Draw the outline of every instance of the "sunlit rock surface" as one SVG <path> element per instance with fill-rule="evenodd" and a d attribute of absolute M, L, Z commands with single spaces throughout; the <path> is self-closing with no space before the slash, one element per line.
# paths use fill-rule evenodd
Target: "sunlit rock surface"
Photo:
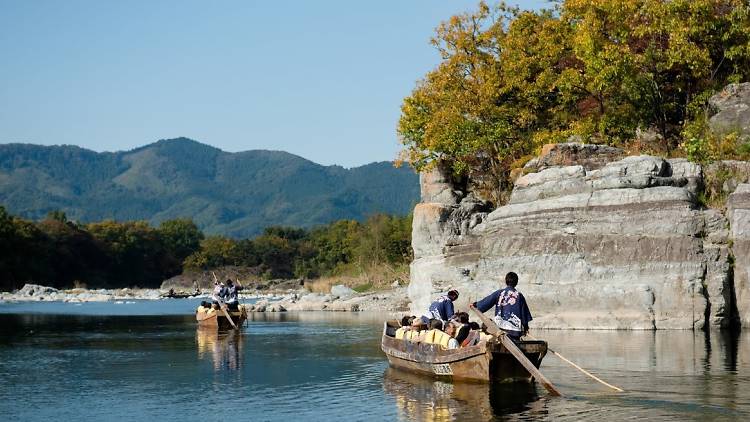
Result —
<path fill-rule="evenodd" d="M 741 323 L 745 326 L 750 326 L 750 184 L 740 184 L 729 198 L 727 206 L 731 231 L 732 249 L 734 260 L 734 289 L 736 296 L 736 304 Z"/>
<path fill-rule="evenodd" d="M 750 194 L 739 188 L 731 197 L 728 220 L 722 212 L 700 206 L 696 196 L 704 184 L 702 166 L 680 159 L 667 160 L 651 156 L 626 156 L 617 148 L 571 144 L 546 146 L 542 155 L 525 167 L 525 173 L 517 179 L 509 203 L 488 213 L 487 207 L 468 194 L 452 190 L 438 168 L 422 178 L 422 202 L 415 207 L 412 240 L 415 256 L 412 266 L 409 290 L 413 312 L 423 312 L 437 291 L 453 286 L 462 293 L 457 304 L 461 308 L 504 285 L 503 277 L 509 270 L 520 274 L 519 288 L 527 297 L 534 317 L 533 328 L 626 329 L 694 329 L 728 326 L 739 317 L 750 324 L 750 305 L 737 306 L 743 299 L 749 302 L 748 283 L 750 228 Z M 441 181 L 439 186 L 431 186 L 429 181 Z"/>

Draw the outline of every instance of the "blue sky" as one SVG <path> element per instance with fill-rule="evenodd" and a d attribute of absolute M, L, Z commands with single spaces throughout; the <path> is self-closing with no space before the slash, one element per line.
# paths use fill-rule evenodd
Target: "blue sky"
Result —
<path fill-rule="evenodd" d="M 285 150 L 322 164 L 352 166 L 395 158 L 399 147 L 395 130 L 401 101 L 413 89 L 415 82 L 438 63 L 439 57 L 428 41 L 438 23 L 456 13 L 476 8 L 477 0 L 305 1 L 158 1 L 0 0 L 0 143 L 72 144 L 99 151 L 128 150 L 160 139 L 186 136 L 230 152 L 257 149 Z M 548 3 L 541 0 L 514 2 L 528 9 Z"/>

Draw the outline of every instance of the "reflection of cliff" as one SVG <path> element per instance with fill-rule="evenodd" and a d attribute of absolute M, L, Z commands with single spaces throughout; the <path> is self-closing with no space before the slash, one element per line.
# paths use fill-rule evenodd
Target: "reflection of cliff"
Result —
<path fill-rule="evenodd" d="M 750 324 L 749 246 L 750 184 L 740 184 L 729 198 L 727 215 L 716 209 L 703 209 L 697 198 L 705 181 L 703 167 L 685 160 L 643 156 L 623 157 L 624 151 L 609 147 L 571 143 L 546 146 L 541 156 L 531 161 L 516 181 L 509 203 L 492 211 L 439 169 L 421 175 L 422 200 L 414 210 L 412 241 L 415 258 L 411 266 L 410 297 L 417 312 L 427 308 L 435 283 L 460 289 L 459 308 L 499 287 L 506 272 L 515 271 L 521 277 L 519 288 L 529 300 L 534 317 L 533 328 L 639 329 L 727 327 L 739 319 Z M 746 163 L 737 171 L 750 173 L 750 163 Z"/>
<path fill-rule="evenodd" d="M 389 368 L 385 373 L 383 383 L 384 391 L 395 398 L 400 419 L 418 421 L 488 420 L 504 415 L 527 411 L 532 414 L 540 414 L 545 411 L 543 402 L 538 399 L 535 386 L 531 384 L 516 383 L 512 384 L 499 384 L 448 382 L 442 381 L 400 370 Z"/>
<path fill-rule="evenodd" d="M 196 332 L 196 340 L 199 359 L 204 359 L 206 356 L 210 356 L 215 371 L 219 371 L 224 369 L 233 370 L 240 370 L 243 345 L 242 336 L 240 332 L 233 330 L 226 332 L 219 331 L 214 328 L 199 327 Z"/>

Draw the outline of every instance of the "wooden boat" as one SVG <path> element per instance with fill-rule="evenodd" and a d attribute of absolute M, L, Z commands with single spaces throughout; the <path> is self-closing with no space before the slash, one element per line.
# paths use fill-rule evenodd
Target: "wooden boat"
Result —
<path fill-rule="evenodd" d="M 162 295 L 163 298 L 167 298 L 180 299 L 189 298 L 194 296 L 193 294 L 185 293 L 169 293 Z"/>
<path fill-rule="evenodd" d="M 163 298 L 172 298 L 177 299 L 188 298 L 196 296 L 200 294 L 200 293 L 199 289 L 192 293 L 188 293 L 183 291 L 177 293 L 174 289 L 170 289 L 168 292 L 161 294 L 162 299 Z"/>
<path fill-rule="evenodd" d="M 199 306 L 196 312 L 196 320 L 199 326 L 204 327 L 215 327 L 222 330 L 234 328 L 225 315 L 221 310 L 208 309 Z M 235 311 L 227 311 L 235 325 L 239 327 L 247 318 L 247 309 L 245 305 L 239 305 L 239 309 Z"/>
<path fill-rule="evenodd" d="M 395 330 L 400 327 L 399 321 L 387 321 L 384 325 L 381 348 L 386 355 L 392 367 L 398 368 L 439 377 L 448 377 L 453 379 L 500 382 L 512 382 L 516 381 L 531 382 L 533 378 L 529 373 L 510 353 L 501 343 L 493 339 L 482 341 L 475 345 L 449 350 L 438 345 L 395 339 Z M 547 352 L 547 342 L 538 341 L 522 341 L 516 344 L 527 358 L 538 368 Z"/>

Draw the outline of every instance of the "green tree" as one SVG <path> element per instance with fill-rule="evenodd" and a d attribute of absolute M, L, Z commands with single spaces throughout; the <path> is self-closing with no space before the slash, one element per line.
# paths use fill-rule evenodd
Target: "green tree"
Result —
<path fill-rule="evenodd" d="M 200 248 L 200 243 L 204 236 L 195 223 L 190 219 L 174 219 L 165 221 L 161 223 L 158 230 L 162 240 L 167 250 L 178 262 L 182 262 L 186 258 Z"/>
<path fill-rule="evenodd" d="M 201 249 L 195 252 L 186 258 L 184 264 L 188 268 L 204 270 L 229 265 L 238 265 L 241 261 L 241 252 L 238 247 L 238 242 L 232 239 L 220 236 L 210 236 L 201 241 Z"/>

